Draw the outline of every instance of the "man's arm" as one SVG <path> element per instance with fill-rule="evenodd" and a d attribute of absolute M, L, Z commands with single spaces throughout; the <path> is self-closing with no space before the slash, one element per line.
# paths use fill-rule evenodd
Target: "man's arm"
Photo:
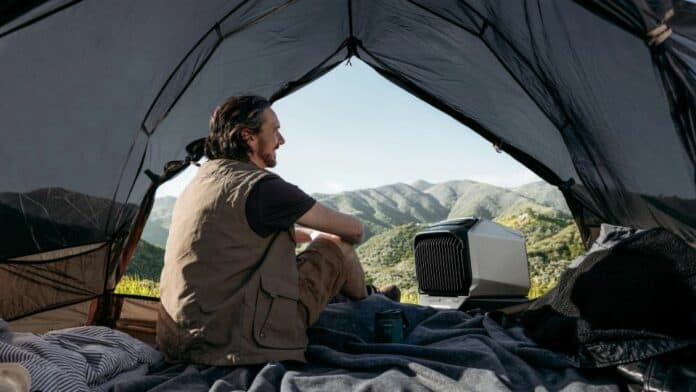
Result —
<path fill-rule="evenodd" d="M 362 223 L 356 218 L 350 215 L 335 211 L 317 201 L 314 206 L 298 219 L 297 223 L 303 226 L 327 233 L 333 234 L 338 236 L 345 242 L 352 244 L 358 244 L 363 240 L 364 232 Z"/>

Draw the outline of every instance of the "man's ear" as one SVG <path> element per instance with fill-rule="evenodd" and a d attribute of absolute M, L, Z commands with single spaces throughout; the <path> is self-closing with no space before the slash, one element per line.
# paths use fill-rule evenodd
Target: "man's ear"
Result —
<path fill-rule="evenodd" d="M 247 143 L 253 141 L 253 133 L 248 129 L 250 128 L 244 128 L 241 130 L 241 134 L 242 140 L 243 140 Z"/>
<path fill-rule="evenodd" d="M 249 153 L 251 154 L 252 153 L 256 150 L 255 145 L 255 136 L 253 132 L 248 128 L 243 128 L 241 131 L 241 135 L 242 139 L 246 144 L 249 149 Z"/>

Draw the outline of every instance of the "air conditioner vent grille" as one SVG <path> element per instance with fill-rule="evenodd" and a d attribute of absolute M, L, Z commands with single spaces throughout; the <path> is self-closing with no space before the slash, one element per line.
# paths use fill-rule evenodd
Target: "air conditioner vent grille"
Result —
<path fill-rule="evenodd" d="M 416 243 L 415 252 L 416 273 L 420 291 L 425 294 L 436 295 L 468 295 L 471 282 L 469 271 L 467 250 L 463 241 L 448 233 L 430 235 L 421 239 Z"/>

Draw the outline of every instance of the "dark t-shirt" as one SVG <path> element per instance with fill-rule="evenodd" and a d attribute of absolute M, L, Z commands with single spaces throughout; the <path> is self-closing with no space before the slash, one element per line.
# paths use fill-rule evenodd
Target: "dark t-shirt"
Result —
<path fill-rule="evenodd" d="M 296 186 L 287 182 L 275 175 L 269 175 L 258 181 L 253 187 L 247 199 L 245 210 L 248 223 L 254 232 L 263 237 L 267 236 L 279 230 L 286 230 L 293 226 L 298 219 L 314 206 L 317 201 Z"/>

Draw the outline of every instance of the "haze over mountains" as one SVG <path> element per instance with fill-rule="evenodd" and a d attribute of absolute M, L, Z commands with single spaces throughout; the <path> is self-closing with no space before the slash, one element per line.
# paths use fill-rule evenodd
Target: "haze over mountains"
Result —
<path fill-rule="evenodd" d="M 473 181 L 463 180 L 434 183 L 419 180 L 412 184 L 399 183 L 373 188 L 343 192 L 335 194 L 312 194 L 316 199 L 329 206 L 343 212 L 355 215 L 365 223 L 368 238 L 397 226 L 412 223 L 431 223 L 447 219 L 469 216 L 477 216 L 488 219 L 520 214 L 524 211 L 529 210 L 545 215 L 567 219 L 571 217 L 562 194 L 554 187 L 541 181 L 510 189 Z M 171 214 L 176 198 L 170 196 L 156 199 L 152 212 L 142 237 L 145 241 L 160 247 L 165 247 L 168 230 L 171 220 Z"/>

